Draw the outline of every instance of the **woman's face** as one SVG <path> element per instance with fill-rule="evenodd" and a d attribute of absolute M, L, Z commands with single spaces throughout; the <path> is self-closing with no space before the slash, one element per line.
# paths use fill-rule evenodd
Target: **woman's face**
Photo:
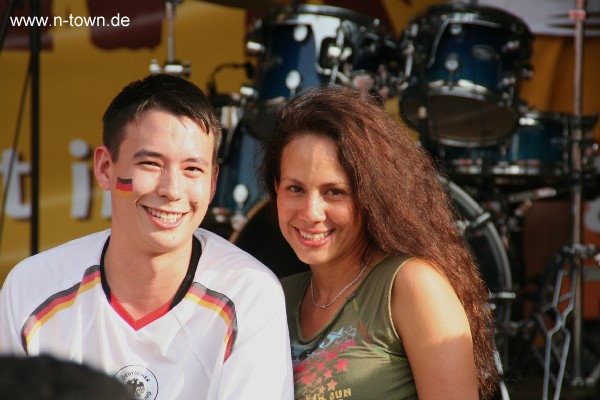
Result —
<path fill-rule="evenodd" d="M 355 263 L 362 255 L 368 242 L 364 231 L 362 218 L 358 214 L 349 177 L 339 161 L 337 144 L 331 139 L 311 132 L 297 136 L 285 146 L 282 152 L 280 182 L 275 182 L 277 194 L 277 204 L 280 228 L 284 236 L 300 259 L 311 266 L 332 265 L 339 263 Z"/>

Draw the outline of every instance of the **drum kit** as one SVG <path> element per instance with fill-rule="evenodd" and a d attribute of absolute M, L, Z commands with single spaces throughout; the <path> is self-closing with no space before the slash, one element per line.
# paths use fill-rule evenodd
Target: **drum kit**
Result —
<path fill-rule="evenodd" d="M 518 298 L 518 283 L 513 280 L 513 273 L 522 269 L 517 240 L 513 236 L 521 230 L 521 219 L 533 200 L 570 194 L 575 181 L 594 191 L 598 175 L 594 162 L 597 152 L 592 133 L 598 115 L 580 116 L 531 109 L 520 97 L 521 82 L 532 77 L 531 57 L 533 36 L 528 27 L 520 18 L 500 9 L 472 2 L 451 2 L 430 6 L 413 17 L 398 38 L 392 36 L 378 19 L 339 7 L 303 4 L 281 5 L 273 0 L 247 2 L 216 0 L 210 2 L 264 12 L 249 30 L 246 43 L 247 53 L 256 59 L 255 64 L 224 64 L 219 67 L 245 67 L 252 84 L 243 86 L 237 94 L 218 94 L 214 82 L 214 72 L 208 82 L 210 98 L 221 119 L 225 138 L 219 154 L 220 174 L 216 194 L 203 226 L 228 238 L 260 259 L 280 277 L 307 268 L 295 256 L 269 217 L 265 196 L 257 180 L 257 165 L 261 142 L 273 133 L 276 114 L 285 103 L 307 88 L 327 84 L 351 86 L 373 93 L 386 101 L 397 101 L 401 118 L 419 134 L 418 144 L 432 155 L 445 177 L 441 179 L 463 218 L 456 222 L 467 238 L 490 290 L 490 304 L 495 313 L 498 345 L 506 366 L 510 333 L 523 324 L 512 322 L 511 311 Z"/>

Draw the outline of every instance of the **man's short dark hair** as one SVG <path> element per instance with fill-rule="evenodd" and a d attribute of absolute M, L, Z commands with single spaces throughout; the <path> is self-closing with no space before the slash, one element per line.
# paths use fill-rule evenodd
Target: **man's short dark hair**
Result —
<path fill-rule="evenodd" d="M 120 146 L 124 138 L 126 125 L 136 119 L 145 111 L 153 109 L 165 111 L 174 115 L 188 117 L 207 132 L 213 134 L 215 143 L 214 147 L 213 162 L 215 165 L 222 134 L 221 127 L 213 107 L 206 96 L 197 86 L 183 78 L 165 74 L 148 75 L 144 80 L 135 81 L 126 86 L 112 101 L 105 112 L 103 118 L 103 143 L 108 149 L 114 162 L 118 159 Z"/>

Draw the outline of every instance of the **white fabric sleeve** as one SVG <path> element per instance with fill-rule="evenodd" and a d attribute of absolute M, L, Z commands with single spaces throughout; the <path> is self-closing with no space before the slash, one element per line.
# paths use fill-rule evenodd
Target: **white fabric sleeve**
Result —
<path fill-rule="evenodd" d="M 291 354 L 283 291 L 278 283 L 271 283 L 268 288 L 264 287 L 260 296 L 250 307 L 241 313 L 246 315 L 240 321 L 240 339 L 234 346 L 229 359 L 225 362 L 216 398 L 220 400 L 230 400 L 243 398 L 250 399 L 277 400 L 290 400 L 294 399 L 293 377 L 291 359 Z"/>
<path fill-rule="evenodd" d="M 11 294 L 13 290 L 13 280 L 11 274 L 5 280 L 3 287 L 0 290 L 0 354 L 9 355 L 16 355 L 25 356 L 26 354 L 21 343 L 21 334 L 20 336 L 21 327 L 15 321 L 13 306 L 18 306 L 19 300 L 14 298 Z"/>

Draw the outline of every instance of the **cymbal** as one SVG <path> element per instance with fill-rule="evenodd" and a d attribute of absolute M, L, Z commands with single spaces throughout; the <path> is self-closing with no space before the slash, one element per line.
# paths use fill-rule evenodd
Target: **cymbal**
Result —
<path fill-rule="evenodd" d="M 238 8 L 243 8 L 250 11 L 255 11 L 264 12 L 269 10 L 280 5 L 289 4 L 289 1 L 283 0 L 199 0 L 204 1 L 209 3 Z"/>

